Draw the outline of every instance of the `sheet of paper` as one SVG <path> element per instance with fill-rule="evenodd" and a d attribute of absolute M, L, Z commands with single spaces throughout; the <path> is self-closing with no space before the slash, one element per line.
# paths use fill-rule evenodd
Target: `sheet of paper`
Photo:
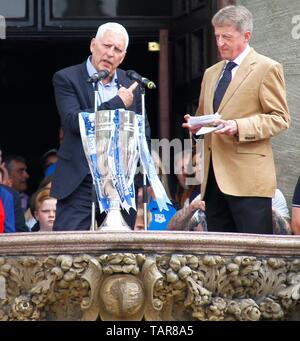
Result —
<path fill-rule="evenodd" d="M 218 119 L 222 117 L 220 114 L 216 113 L 215 114 L 198 116 L 194 116 L 190 117 L 189 121 L 188 122 L 193 128 L 193 126 L 202 125 L 207 125 L 211 123 L 216 119 Z"/>
<path fill-rule="evenodd" d="M 201 127 L 196 133 L 196 135 L 204 135 L 210 133 L 219 129 L 223 128 L 224 126 L 225 125 L 221 124 L 220 125 L 212 127 Z"/>

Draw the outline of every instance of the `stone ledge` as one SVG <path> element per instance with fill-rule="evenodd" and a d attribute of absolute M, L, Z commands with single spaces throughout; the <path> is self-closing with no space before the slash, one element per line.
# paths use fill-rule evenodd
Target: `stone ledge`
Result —
<path fill-rule="evenodd" d="M 189 321 L 226 320 L 249 321 L 264 320 L 297 320 L 299 315 L 300 287 L 300 238 L 296 236 L 272 236 L 218 233 L 176 232 L 120 232 L 116 233 L 84 232 L 13 234 L 0 236 L 0 320 L 143 320 L 152 321 L 167 320 Z"/>
<path fill-rule="evenodd" d="M 117 232 L 113 233 L 101 232 L 73 232 L 39 233 L 31 233 L 5 234 L 0 236 L 0 255 L 18 255 L 37 254 L 41 255 L 65 253 L 79 254 L 85 252 L 90 253 L 108 251 L 123 250 L 153 252 L 175 252 L 218 253 L 231 255 L 244 253 L 249 254 L 289 256 L 300 256 L 300 236 L 261 235 L 247 234 L 196 232 L 156 232 L 152 231 L 142 232 Z"/>

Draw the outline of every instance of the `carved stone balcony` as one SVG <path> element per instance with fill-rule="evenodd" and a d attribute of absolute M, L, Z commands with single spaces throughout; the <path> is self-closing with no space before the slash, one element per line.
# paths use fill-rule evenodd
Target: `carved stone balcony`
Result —
<path fill-rule="evenodd" d="M 84 232 L 67 232 L 65 233 L 36 233 L 0 235 L 0 320 L 147 320 L 151 321 L 166 320 L 236 320 L 240 321 L 273 320 L 297 320 L 299 315 L 300 285 L 300 236 L 274 236 L 186 232 L 122 232 L 118 233 Z"/>

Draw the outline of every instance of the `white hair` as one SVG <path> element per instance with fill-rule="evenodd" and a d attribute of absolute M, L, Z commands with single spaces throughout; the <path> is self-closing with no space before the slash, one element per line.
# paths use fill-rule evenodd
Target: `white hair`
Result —
<path fill-rule="evenodd" d="M 249 30 L 252 34 L 253 28 L 253 18 L 252 14 L 246 7 L 242 6 L 229 5 L 221 9 L 216 13 L 212 19 L 212 23 L 214 27 L 219 26 L 233 25 L 239 32 L 243 33 Z"/>
<path fill-rule="evenodd" d="M 125 40 L 125 50 L 126 52 L 129 42 L 129 36 L 127 31 L 125 28 L 125 27 L 118 23 L 112 22 L 108 22 L 98 27 L 97 33 L 95 37 L 96 39 L 101 38 L 103 37 L 106 31 L 110 30 L 116 33 L 122 34 L 124 36 Z"/>

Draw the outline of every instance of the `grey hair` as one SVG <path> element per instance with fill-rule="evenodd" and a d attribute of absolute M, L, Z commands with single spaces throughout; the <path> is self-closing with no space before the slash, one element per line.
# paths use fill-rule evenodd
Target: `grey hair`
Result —
<path fill-rule="evenodd" d="M 246 7 L 242 6 L 237 6 L 231 5 L 225 7 L 221 9 L 213 16 L 212 20 L 212 24 L 215 28 L 217 26 L 221 26 L 233 25 L 236 29 L 238 31 L 242 33 L 249 31 L 252 33 L 253 29 L 253 18 L 252 14 Z"/>
<path fill-rule="evenodd" d="M 112 22 L 108 22 L 98 27 L 97 33 L 95 37 L 97 39 L 102 38 L 104 35 L 106 31 L 110 30 L 116 33 L 122 34 L 124 36 L 125 40 L 125 50 L 126 52 L 129 42 L 129 36 L 127 31 L 125 28 L 125 27 L 118 23 Z"/>

